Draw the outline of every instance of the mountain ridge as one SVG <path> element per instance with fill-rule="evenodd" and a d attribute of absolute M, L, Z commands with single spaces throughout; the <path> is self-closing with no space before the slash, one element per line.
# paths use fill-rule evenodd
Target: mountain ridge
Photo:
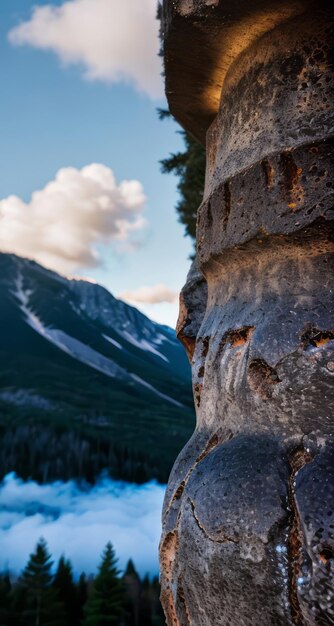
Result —
<path fill-rule="evenodd" d="M 193 412 L 190 379 L 190 369 L 183 349 L 172 330 L 151 320 L 135 308 L 117 299 L 102 286 L 79 279 L 67 279 L 27 259 L 6 253 L 0 253 L 0 296 L 2 304 L 0 314 L 0 449 L 7 440 L 4 452 L 7 461 L 0 465 L 0 475 L 13 470 L 26 475 L 28 469 L 23 469 L 17 460 L 10 465 L 9 457 L 17 459 L 18 453 L 12 449 L 22 446 L 22 442 L 8 447 L 8 431 L 17 426 L 13 439 L 20 430 L 31 427 L 36 435 L 36 425 L 53 433 L 57 430 L 68 435 L 74 430 L 79 441 L 89 439 L 90 446 L 107 445 L 108 435 L 110 439 L 109 445 L 127 451 L 128 456 L 140 456 L 142 468 L 139 473 L 149 478 L 166 479 L 172 460 L 191 430 L 193 422 Z M 116 473 L 112 463 L 104 467 L 101 459 L 95 459 L 96 469 L 93 473 L 106 469 L 115 477 L 128 479 L 129 472 L 118 467 Z M 56 460 L 46 474 L 55 478 L 62 478 L 63 471 L 56 471 Z M 156 450 L 147 450 L 145 439 L 155 441 Z M 39 479 L 45 475 L 44 467 L 30 476 Z M 80 473 L 77 467 L 72 473 Z"/>

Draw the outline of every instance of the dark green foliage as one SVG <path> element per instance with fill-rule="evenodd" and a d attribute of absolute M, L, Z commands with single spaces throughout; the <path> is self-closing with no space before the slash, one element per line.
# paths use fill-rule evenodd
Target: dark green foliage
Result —
<path fill-rule="evenodd" d="M 85 626 L 113 626 L 118 624 L 122 610 L 123 590 L 117 567 L 117 561 L 114 550 L 110 541 L 104 551 L 97 575 L 94 581 L 92 592 L 87 604 L 84 623 Z"/>
<path fill-rule="evenodd" d="M 139 623 L 141 588 L 141 582 L 139 576 L 136 571 L 132 560 L 129 560 L 123 577 L 124 591 L 124 599 L 123 618 L 125 626 L 138 626 Z"/>
<path fill-rule="evenodd" d="M 130 559 L 123 577 L 124 592 L 123 615 L 122 625 L 127 626 L 164 626 L 165 620 L 159 599 L 160 589 L 158 578 L 154 578 L 151 582 L 147 576 L 141 581 L 132 561 Z"/>
<path fill-rule="evenodd" d="M 86 604 L 88 597 L 87 579 L 84 573 L 82 573 L 79 578 L 77 586 L 77 591 L 78 613 L 78 620 L 80 625 L 83 624 L 84 616 L 84 608 Z"/>
<path fill-rule="evenodd" d="M 117 561 L 111 543 L 106 546 L 96 578 L 90 577 L 88 583 L 84 573 L 75 582 L 71 562 L 64 557 L 60 558 L 55 574 L 52 573 L 52 561 L 45 542 L 40 539 L 21 577 L 13 582 L 8 573 L 0 573 L 0 626 L 107 626 L 111 624 L 117 626 L 165 626 L 165 620 L 159 599 L 160 593 L 160 585 L 157 577 L 150 580 L 147 576 L 141 580 L 131 559 L 121 579 L 117 566 Z"/>
<path fill-rule="evenodd" d="M 11 584 L 9 575 L 5 573 L 0 575 L 0 626 L 7 626 L 10 622 L 12 601 L 11 596 Z"/>
<path fill-rule="evenodd" d="M 179 221 L 185 225 L 185 231 L 192 239 L 196 239 L 196 227 L 197 211 L 202 201 L 204 190 L 205 179 L 206 157 L 205 149 L 186 131 L 182 130 L 180 132 L 184 140 L 185 148 L 183 152 L 172 154 L 167 158 L 161 160 L 162 172 L 175 174 L 179 179 L 177 187 L 180 197 L 176 207 L 179 217 Z M 163 110 L 158 110 L 160 119 L 171 116 L 170 112 Z"/>
<path fill-rule="evenodd" d="M 149 578 L 146 576 L 143 581 L 142 585 L 142 589 L 140 609 L 140 622 L 145 626 L 152 626 L 152 622 L 151 599 L 150 595 L 151 587 Z"/>
<path fill-rule="evenodd" d="M 62 556 L 59 561 L 56 573 L 53 582 L 53 586 L 57 591 L 58 597 L 65 610 L 64 626 L 80 626 L 80 607 L 82 600 L 79 596 L 79 590 L 76 586 L 73 579 L 73 571 L 71 563 L 69 560 Z"/>
<path fill-rule="evenodd" d="M 18 583 L 12 585 L 12 621 L 9 621 L 8 625 L 5 626 L 22 626 L 25 624 L 24 617 L 24 613 L 26 606 L 27 593 L 28 593 L 27 589 L 21 586 L 20 581 L 16 582 Z"/>
<path fill-rule="evenodd" d="M 153 478 L 166 483 L 173 459 L 180 452 L 174 432 L 180 433 L 187 430 L 185 424 L 174 425 L 172 420 L 171 425 L 170 441 L 166 435 L 160 443 L 161 456 L 160 460 L 153 445 L 145 452 L 134 448 L 144 446 L 145 431 L 149 439 L 149 420 L 141 434 L 134 419 L 132 425 L 124 418 L 121 432 L 133 430 L 137 435 L 137 442 L 133 441 L 132 447 L 123 445 L 118 435 L 113 438 L 113 423 L 101 430 L 74 423 L 72 431 L 70 419 L 66 422 L 55 414 L 40 416 L 37 411 L 21 423 L 21 415 L 16 419 L 16 407 L 4 407 L 2 415 L 0 402 L 0 479 L 11 471 L 15 471 L 22 479 L 32 478 L 38 482 L 44 483 L 59 479 L 66 481 L 75 478 L 94 483 L 99 474 L 104 470 L 114 478 L 142 484 Z M 159 416 L 162 422 L 162 428 L 168 427 L 163 424 L 166 419 L 162 410 Z M 157 438 L 158 432 L 150 434 L 154 442 Z M 140 424 L 143 416 L 137 415 L 137 423 Z M 11 424 L 8 416 L 12 416 Z M 1 419 L 6 423 L 1 425 Z"/>
<path fill-rule="evenodd" d="M 53 563 L 47 549 L 46 543 L 42 538 L 38 543 L 35 550 L 30 556 L 28 563 L 21 577 L 20 584 L 25 592 L 24 605 L 21 623 L 25 626 L 63 626 L 63 615 L 56 591 L 52 585 L 53 579 L 51 571 Z"/>

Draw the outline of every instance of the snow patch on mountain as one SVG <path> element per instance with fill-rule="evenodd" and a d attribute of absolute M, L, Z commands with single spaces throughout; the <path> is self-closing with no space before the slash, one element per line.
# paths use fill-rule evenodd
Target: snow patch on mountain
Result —
<path fill-rule="evenodd" d="M 134 374 L 131 374 L 131 377 L 137 382 L 153 392 L 163 399 L 175 405 L 175 406 L 182 407 L 183 405 L 169 396 L 160 392 L 151 385 L 142 379 L 138 376 Z"/>
<path fill-rule="evenodd" d="M 138 384 L 149 390 L 159 397 L 176 406 L 182 407 L 183 405 L 168 395 L 161 392 L 140 377 L 133 373 L 127 371 L 96 350 L 60 329 L 52 328 L 45 325 L 41 319 L 32 309 L 29 305 L 33 290 L 24 288 L 24 282 L 22 274 L 19 271 L 15 283 L 15 290 L 11 292 L 19 302 L 19 306 L 25 317 L 26 321 L 34 330 L 61 350 L 77 360 L 110 377 L 125 380 L 133 380 Z M 151 352 L 165 361 L 169 362 L 167 358 L 156 349 L 151 343 L 144 339 L 139 340 L 134 338 L 128 331 L 117 332 L 133 345 L 147 352 Z M 124 349 L 117 341 L 103 334 L 105 339 L 120 349 Z M 126 321 L 125 326 L 130 323 Z"/>
<path fill-rule="evenodd" d="M 108 336 L 104 334 L 102 334 L 103 338 L 112 344 L 116 347 L 121 350 L 123 350 L 123 346 L 120 344 L 115 340 Z"/>
<path fill-rule="evenodd" d="M 80 296 L 80 308 L 90 319 L 102 322 L 106 328 L 110 328 L 138 348 L 153 353 L 168 362 L 168 359 L 158 351 L 154 352 L 157 345 L 161 345 L 165 342 L 175 346 L 180 346 L 172 330 L 159 325 L 153 322 L 135 308 L 121 301 L 114 298 L 106 289 L 101 286 L 88 283 L 84 281 L 75 281 L 71 280 L 70 285 L 71 291 Z M 159 327 L 168 333 L 171 337 L 165 336 L 164 332 L 158 331 Z M 129 336 L 124 334 L 129 332 Z"/>
<path fill-rule="evenodd" d="M 156 345 L 162 345 L 164 341 L 175 345 L 175 337 L 174 337 L 171 339 L 165 336 L 160 333 L 158 333 L 158 334 L 153 340 Z"/>
<path fill-rule="evenodd" d="M 20 302 L 20 307 L 26 318 L 27 323 L 37 332 L 67 354 L 88 365 L 108 376 L 126 378 L 126 371 L 119 367 L 109 359 L 90 347 L 59 329 L 53 329 L 44 325 L 42 321 L 32 310 L 28 305 L 32 294 L 32 290 L 24 290 L 23 285 L 23 277 L 19 273 L 15 285 L 17 289 L 13 293 Z"/>
<path fill-rule="evenodd" d="M 38 317 L 28 306 L 30 298 L 33 293 L 33 290 L 23 289 L 23 276 L 19 273 L 15 282 L 16 290 L 11 293 L 19 300 L 20 304 L 20 308 L 25 315 L 28 323 L 35 330 L 41 335 L 45 336 L 45 330 L 43 325 Z"/>
<path fill-rule="evenodd" d="M 44 329 L 44 336 L 62 350 L 83 363 L 110 377 L 116 377 L 125 379 L 127 376 L 127 372 L 117 365 L 111 360 L 85 344 L 61 330 L 57 329 Z"/>
<path fill-rule="evenodd" d="M 120 333 L 128 342 L 137 347 L 143 350 L 148 351 L 159 357 L 166 362 L 170 361 L 150 343 L 147 340 L 143 339 L 139 340 L 134 338 L 128 331 L 122 331 L 124 332 Z"/>

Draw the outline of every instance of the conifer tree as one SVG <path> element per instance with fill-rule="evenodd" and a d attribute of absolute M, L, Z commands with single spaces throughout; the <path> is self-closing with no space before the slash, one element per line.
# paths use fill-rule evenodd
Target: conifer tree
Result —
<path fill-rule="evenodd" d="M 118 625 L 120 616 L 122 611 L 123 589 L 122 583 L 119 577 L 119 572 L 117 568 L 117 561 L 112 544 L 109 541 L 102 555 L 102 560 L 98 569 L 98 573 L 94 581 L 92 592 L 87 604 L 84 623 L 85 626 L 114 626 Z"/>
<path fill-rule="evenodd" d="M 13 585 L 12 594 L 12 619 L 13 620 L 9 621 L 10 626 L 24 626 L 27 622 L 24 617 L 24 613 L 27 606 L 27 589 L 23 587 L 20 580 Z"/>
<path fill-rule="evenodd" d="M 20 585 L 26 593 L 21 623 L 25 626 L 63 626 L 63 617 L 60 604 L 57 599 L 56 591 L 52 587 L 53 576 L 51 571 L 53 562 L 47 548 L 47 545 L 44 539 L 40 539 L 36 546 L 35 550 L 30 556 L 28 562 L 20 580 Z"/>
<path fill-rule="evenodd" d="M 86 604 L 88 595 L 87 586 L 87 581 L 86 576 L 83 572 L 79 578 L 77 586 L 78 611 L 79 624 L 82 624 L 84 617 L 84 608 Z"/>
<path fill-rule="evenodd" d="M 61 556 L 59 560 L 53 583 L 53 587 L 58 591 L 58 597 L 62 604 L 65 610 L 64 626 L 80 626 L 80 612 L 78 595 L 76 586 L 73 579 L 73 569 L 70 561 L 63 556 Z"/>
<path fill-rule="evenodd" d="M 151 589 L 150 580 L 147 574 L 142 581 L 141 599 L 140 606 L 140 626 L 152 626 L 152 608 L 151 599 L 152 601 L 151 594 Z"/>
<path fill-rule="evenodd" d="M 140 603 L 141 589 L 141 581 L 132 561 L 131 558 L 128 562 L 123 578 L 124 590 L 124 622 L 126 626 L 139 626 Z"/>
<path fill-rule="evenodd" d="M 0 574 L 0 626 L 9 626 L 11 615 L 11 583 L 10 578 L 8 573 Z"/>
<path fill-rule="evenodd" d="M 183 138 L 185 146 L 185 150 L 170 155 L 168 158 L 161 160 L 162 173 L 173 173 L 180 179 L 177 186 L 180 196 L 180 198 L 176 206 L 180 222 L 185 225 L 185 231 L 192 239 L 196 239 L 196 228 L 197 212 L 203 198 L 205 180 L 206 158 L 206 154 L 205 150 L 190 134 L 183 130 L 179 131 Z M 160 119 L 168 118 L 172 116 L 169 111 L 160 109 L 158 112 Z"/>

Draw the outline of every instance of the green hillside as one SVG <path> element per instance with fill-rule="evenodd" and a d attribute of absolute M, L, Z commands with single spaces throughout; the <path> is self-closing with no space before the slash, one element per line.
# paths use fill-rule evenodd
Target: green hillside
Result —
<path fill-rule="evenodd" d="M 34 263 L 10 255 L 0 254 L 0 477 L 14 470 L 23 478 L 33 478 L 42 482 L 58 479 L 84 478 L 92 482 L 103 469 L 116 478 L 139 482 L 154 478 L 165 482 L 175 457 L 193 430 L 194 422 L 189 366 L 182 348 L 171 330 L 152 322 L 135 309 L 116 299 L 101 287 L 80 281 L 68 281 Z"/>

